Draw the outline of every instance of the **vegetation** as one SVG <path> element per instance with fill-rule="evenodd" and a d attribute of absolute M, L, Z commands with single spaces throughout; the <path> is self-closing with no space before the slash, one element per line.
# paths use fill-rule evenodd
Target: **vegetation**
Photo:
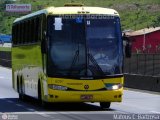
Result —
<path fill-rule="evenodd" d="M 153 27 L 160 26 L 160 0 L 133 0 L 135 1 L 127 0 L 12 0 L 0 0 L 0 11 L 3 11 L 1 12 L 0 13 L 0 33 L 7 34 L 11 34 L 11 29 L 12 23 L 14 20 L 16 18 L 22 15 L 10 13 L 5 12 L 5 4 L 14 3 L 18 4 L 20 3 L 27 4 L 31 4 L 32 6 L 32 11 L 36 11 L 37 10 L 42 9 L 48 6 L 62 6 L 66 3 L 74 2 L 78 3 L 82 3 L 87 6 L 98 6 L 112 8 L 117 10 L 121 16 L 122 30 L 129 29 L 136 30 L 148 27 Z"/>

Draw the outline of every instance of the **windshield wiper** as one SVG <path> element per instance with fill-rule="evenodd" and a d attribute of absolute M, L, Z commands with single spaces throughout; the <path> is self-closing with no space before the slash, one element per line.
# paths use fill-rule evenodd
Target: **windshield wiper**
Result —
<path fill-rule="evenodd" d="M 100 67 L 97 62 L 94 58 L 90 53 L 88 53 L 88 57 L 92 63 L 93 65 L 93 67 L 90 67 L 88 68 L 92 70 L 90 71 L 94 71 L 94 73 L 104 76 L 105 75 L 103 71 Z"/>
<path fill-rule="evenodd" d="M 73 69 L 73 67 L 74 67 L 77 60 L 79 56 L 79 50 L 80 49 L 76 50 L 72 63 L 68 74 L 70 75 L 72 73 Z"/>

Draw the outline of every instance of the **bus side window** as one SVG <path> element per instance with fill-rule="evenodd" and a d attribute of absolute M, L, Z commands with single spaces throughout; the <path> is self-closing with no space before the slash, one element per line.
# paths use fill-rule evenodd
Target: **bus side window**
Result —
<path fill-rule="evenodd" d="M 21 22 L 19 25 L 19 39 L 18 44 L 21 44 Z"/>
<path fill-rule="evenodd" d="M 42 14 L 39 18 L 39 22 L 38 31 L 38 41 L 41 41 L 42 39 L 42 33 L 43 25 L 42 27 L 43 21 L 43 16 Z"/>
<path fill-rule="evenodd" d="M 25 21 L 25 43 L 27 43 L 27 33 L 28 35 L 27 30 L 27 21 Z"/>
<path fill-rule="evenodd" d="M 15 33 L 14 40 L 14 45 L 18 44 L 17 43 L 18 35 L 18 25 L 15 25 L 14 28 L 14 35 Z"/>
<path fill-rule="evenodd" d="M 17 27 L 19 28 L 17 30 L 18 34 L 17 39 L 18 37 L 17 42 L 17 46 L 20 42 L 20 22 Z"/>
<path fill-rule="evenodd" d="M 40 41 L 41 35 L 41 19 L 42 18 L 38 17 L 38 30 L 37 28 L 38 32 L 38 37 L 37 41 Z"/>
<path fill-rule="evenodd" d="M 37 22 L 37 18 L 35 18 L 34 21 L 34 38 L 36 42 L 37 40 L 37 29 L 38 23 Z"/>
<path fill-rule="evenodd" d="M 29 20 L 28 23 L 28 43 L 31 43 L 32 42 L 31 37 L 31 31 L 32 27 L 31 24 L 31 20 Z"/>
<path fill-rule="evenodd" d="M 28 28 L 29 30 L 28 23 L 30 22 L 26 21 L 26 43 L 28 43 Z"/>
<path fill-rule="evenodd" d="M 36 28 L 35 32 L 35 36 L 36 34 L 35 38 L 36 42 L 35 40 L 36 43 L 39 39 L 39 29 L 41 26 L 40 25 L 40 21 L 38 16 L 36 19 L 36 23 L 35 30 Z"/>
<path fill-rule="evenodd" d="M 24 25 L 24 36 L 23 41 L 25 45 L 26 41 L 26 39 L 27 35 L 26 37 L 27 31 L 27 25 L 26 24 L 27 22 L 25 20 Z"/>
<path fill-rule="evenodd" d="M 40 22 L 39 35 L 39 41 L 42 41 L 43 33 L 43 26 L 44 20 L 43 22 L 44 15 L 41 15 L 40 18 Z"/>
<path fill-rule="evenodd" d="M 31 24 L 30 28 L 31 34 L 30 32 L 30 37 L 31 43 L 34 43 L 35 42 L 34 35 L 34 19 L 32 19 L 31 18 L 30 23 L 31 21 L 30 26 Z"/>
<path fill-rule="evenodd" d="M 25 43 L 25 23 L 24 21 L 22 26 L 23 32 L 21 33 L 23 33 L 22 37 L 22 41 L 24 45 Z"/>
<path fill-rule="evenodd" d="M 24 44 L 25 40 L 24 42 L 24 22 L 22 22 L 21 25 L 21 44 Z"/>
<path fill-rule="evenodd" d="M 12 43 L 14 43 L 15 39 L 15 27 L 12 27 Z M 1 41 L 0 40 L 0 42 L 1 42 Z"/>
<path fill-rule="evenodd" d="M 42 35 L 41 42 L 43 38 L 44 40 L 46 36 L 46 17 L 44 13 L 42 16 L 42 28 L 41 33 L 42 31 Z M 45 34 L 44 35 L 44 33 L 45 33 Z"/>
<path fill-rule="evenodd" d="M 35 23 L 36 25 L 34 17 L 31 21 L 31 31 L 32 29 L 31 38 L 31 43 L 34 43 L 35 41 Z"/>
<path fill-rule="evenodd" d="M 22 42 L 22 23 L 20 23 L 19 26 L 19 40 L 18 44 L 21 44 Z"/>
<path fill-rule="evenodd" d="M 15 27 L 16 26 L 12 27 L 12 42 L 14 45 L 15 39 Z M 1 42 L 1 41 L 0 40 L 0 42 Z"/>
<path fill-rule="evenodd" d="M 30 30 L 29 25 L 29 21 L 27 21 L 27 33 L 26 42 L 29 43 L 29 32 Z"/>

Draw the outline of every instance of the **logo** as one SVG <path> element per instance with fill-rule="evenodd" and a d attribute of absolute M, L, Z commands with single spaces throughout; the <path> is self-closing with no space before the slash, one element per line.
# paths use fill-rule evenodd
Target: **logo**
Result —
<path fill-rule="evenodd" d="M 3 114 L 2 117 L 3 120 L 7 120 L 8 118 L 7 114 Z"/>
<path fill-rule="evenodd" d="M 31 4 L 6 4 L 6 11 L 9 12 L 23 13 L 27 12 L 31 12 Z"/>
<path fill-rule="evenodd" d="M 2 116 L 2 120 L 18 120 L 18 115 L 6 114 L 2 114 L 1 118 Z"/>
<path fill-rule="evenodd" d="M 88 90 L 86 89 L 89 89 L 89 85 L 85 85 L 84 88 L 84 89 Z"/>

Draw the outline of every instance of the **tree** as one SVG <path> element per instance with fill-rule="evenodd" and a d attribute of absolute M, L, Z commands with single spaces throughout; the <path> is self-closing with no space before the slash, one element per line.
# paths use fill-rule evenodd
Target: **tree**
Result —
<path fill-rule="evenodd" d="M 156 27 L 160 26 L 160 16 L 157 16 L 157 19 L 153 20 L 152 25 L 154 27 Z"/>

